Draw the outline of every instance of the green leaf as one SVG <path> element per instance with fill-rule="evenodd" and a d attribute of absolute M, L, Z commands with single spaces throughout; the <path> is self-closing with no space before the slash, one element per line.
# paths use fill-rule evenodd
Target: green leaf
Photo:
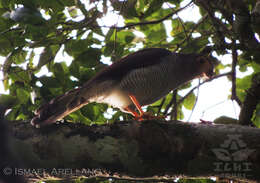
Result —
<path fill-rule="evenodd" d="M 128 30 L 124 30 L 117 32 L 110 29 L 109 34 L 112 34 L 106 37 L 106 39 L 107 41 L 111 40 L 109 41 L 115 41 L 115 37 L 116 38 L 116 42 L 118 42 L 120 44 L 128 44 L 132 42 L 135 37 L 134 33 Z"/>
<path fill-rule="evenodd" d="M 43 76 L 39 78 L 39 81 L 46 87 L 51 88 L 55 88 L 60 87 L 59 84 L 60 82 L 55 78 L 53 77 Z"/>
<path fill-rule="evenodd" d="M 135 7 L 137 3 L 137 0 L 129 0 L 127 1 L 122 2 L 118 1 L 112 1 L 112 5 L 115 10 L 120 11 L 123 16 L 127 18 L 137 17 L 137 13 Z M 123 7 L 125 8 L 122 8 Z"/>
<path fill-rule="evenodd" d="M 28 71 L 22 69 L 21 67 L 15 66 L 16 67 L 11 67 L 9 73 L 9 75 L 8 75 L 12 80 L 17 82 L 18 81 L 20 82 L 27 83 L 29 84 L 31 80 L 31 79 L 30 75 Z"/>
<path fill-rule="evenodd" d="M 65 117 L 65 119 L 69 120 L 67 121 L 75 122 L 79 122 L 83 123 L 87 125 L 89 125 L 93 122 L 92 121 L 83 115 L 80 110 L 78 110 L 74 112 L 69 115 L 70 116 Z"/>
<path fill-rule="evenodd" d="M 66 45 L 65 43 L 65 51 L 70 55 L 76 57 L 82 53 L 83 52 L 89 49 L 90 43 L 88 41 L 84 40 L 75 40 L 74 39 L 70 40 Z"/>
<path fill-rule="evenodd" d="M 9 109 L 17 105 L 19 102 L 18 98 L 10 95 L 0 94 L 0 102 L 1 106 L 5 108 L 5 109 Z"/>
<path fill-rule="evenodd" d="M 60 82 L 64 83 L 64 82 L 66 78 L 66 73 L 67 75 L 69 70 L 65 62 L 60 62 L 62 63 L 55 63 L 52 68 L 51 71 L 53 71 L 54 75 Z"/>
<path fill-rule="evenodd" d="M 91 67 L 89 68 L 97 66 L 100 62 L 101 57 L 101 53 L 100 49 L 94 48 L 90 48 L 88 49 L 82 53 L 77 57 L 76 56 L 75 62 L 81 63 L 79 64 L 85 67 Z"/>
<path fill-rule="evenodd" d="M 247 75 L 249 76 L 246 76 L 242 78 L 237 78 L 237 80 L 236 84 L 237 88 L 246 90 L 247 89 L 250 87 L 252 78 L 252 75 Z"/>
<path fill-rule="evenodd" d="M 27 51 L 22 50 L 20 51 L 14 55 L 13 54 L 12 58 L 14 61 L 14 63 L 19 64 L 24 63 L 26 61 Z"/>
<path fill-rule="evenodd" d="M 17 88 L 16 93 L 19 100 L 21 104 L 23 104 L 27 102 L 30 98 L 30 93 L 22 88 Z"/>
<path fill-rule="evenodd" d="M 256 72 L 260 72 L 260 65 L 254 62 L 253 62 L 249 65 L 251 65 L 255 73 Z"/>
<path fill-rule="evenodd" d="M 197 37 L 199 38 L 192 39 L 192 40 L 188 42 L 189 43 L 185 45 L 182 50 L 182 53 L 195 53 L 199 52 L 209 43 L 208 41 L 208 37 Z"/>
<path fill-rule="evenodd" d="M 154 0 L 149 4 L 149 8 L 145 11 L 144 16 L 144 18 L 148 17 L 153 13 L 159 10 L 160 10 L 161 7 L 164 2 L 164 0 Z"/>
<path fill-rule="evenodd" d="M 73 61 L 69 67 L 69 71 L 71 75 L 77 78 L 80 78 L 80 64 L 74 61 Z"/>
<path fill-rule="evenodd" d="M 260 128 L 260 104 L 258 104 L 254 112 L 251 120 L 252 120 L 255 125 L 259 128 Z"/>
<path fill-rule="evenodd" d="M 91 78 L 96 74 L 96 71 L 90 68 L 80 67 L 79 74 L 79 79 L 81 82 L 85 82 L 87 81 Z"/>
<path fill-rule="evenodd" d="M 54 58 L 58 51 L 60 47 L 57 45 L 51 45 L 53 46 L 48 46 L 44 48 L 44 49 L 40 55 L 39 61 L 37 65 L 37 69 L 39 69 L 43 66 L 52 61 L 53 61 Z"/>
<path fill-rule="evenodd" d="M 74 7 L 70 7 L 69 6 L 68 11 L 70 15 L 70 16 L 74 18 L 78 16 L 78 12 L 76 8 Z"/>
<path fill-rule="evenodd" d="M 237 78 L 236 82 L 237 90 L 236 89 L 237 93 L 237 95 L 243 102 L 245 95 L 246 97 L 246 92 L 245 92 L 251 85 L 252 75 L 247 75 L 249 76 L 246 76 L 242 78 Z"/>
<path fill-rule="evenodd" d="M 192 93 L 184 100 L 183 105 L 186 109 L 191 110 L 192 110 L 194 105 L 195 105 L 196 97 L 194 93 Z"/>
<path fill-rule="evenodd" d="M 183 28 L 179 20 L 180 19 L 172 19 L 172 27 L 171 36 L 175 37 L 177 35 L 182 32 L 183 32 Z"/>

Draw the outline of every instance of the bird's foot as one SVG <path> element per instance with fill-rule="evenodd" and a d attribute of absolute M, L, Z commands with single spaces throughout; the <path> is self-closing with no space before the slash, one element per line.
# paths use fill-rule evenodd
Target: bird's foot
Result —
<path fill-rule="evenodd" d="M 208 121 L 201 119 L 199 120 L 201 121 L 200 124 L 213 125 L 213 122 L 212 121 Z"/>
<path fill-rule="evenodd" d="M 135 116 L 135 120 L 141 121 L 148 120 L 158 120 L 165 119 L 165 116 L 154 116 L 152 113 L 148 112 L 144 112 L 144 113 L 138 116 Z"/>

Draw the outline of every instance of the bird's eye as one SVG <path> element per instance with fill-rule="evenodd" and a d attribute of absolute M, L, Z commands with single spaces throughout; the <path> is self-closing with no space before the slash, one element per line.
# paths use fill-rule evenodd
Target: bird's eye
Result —
<path fill-rule="evenodd" d="M 204 57 L 200 57 L 196 60 L 201 64 L 204 64 L 206 62 L 206 58 Z"/>

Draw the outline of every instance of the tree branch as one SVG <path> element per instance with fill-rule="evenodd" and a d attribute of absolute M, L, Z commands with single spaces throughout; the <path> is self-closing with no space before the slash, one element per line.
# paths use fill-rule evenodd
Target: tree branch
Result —
<path fill-rule="evenodd" d="M 238 104 L 240 107 L 242 104 L 242 103 L 238 97 L 236 93 L 236 67 L 238 62 L 238 58 L 237 58 L 238 56 L 237 51 L 234 47 L 232 50 L 232 75 L 231 74 L 232 78 L 232 89 L 231 100 L 235 100 Z M 235 44 L 235 41 L 233 41 L 233 44 Z"/>
<path fill-rule="evenodd" d="M 10 146 L 12 151 L 22 160 L 24 166 L 22 170 L 26 176 L 31 176 L 30 172 L 25 172 L 25 170 L 37 170 L 37 176 L 41 179 L 45 179 L 49 177 L 56 178 L 65 179 L 82 176 L 89 177 L 94 176 L 142 178 L 154 178 L 159 179 L 163 177 L 167 177 L 171 179 L 181 175 L 183 177 L 198 177 L 221 176 L 236 178 L 246 180 L 255 180 L 260 179 L 259 170 L 260 172 L 260 148 L 258 139 L 260 138 L 260 130 L 255 128 L 226 125 L 206 125 L 191 123 L 185 123 L 177 121 L 145 121 L 141 123 L 136 121 L 130 122 L 120 122 L 109 125 L 93 126 L 87 126 L 79 124 L 71 124 L 51 125 L 45 128 L 39 129 L 35 129 L 28 123 L 16 123 L 11 125 L 12 135 Z M 218 153 L 222 151 L 236 153 L 240 156 L 226 156 Z M 236 143 L 238 149 L 235 151 L 228 146 L 231 142 Z M 228 172 L 224 168 L 225 165 L 231 167 Z M 232 168 L 234 166 L 242 166 L 239 170 Z M 12 169 L 15 174 L 19 169 Z M 226 161 L 223 159 L 230 158 Z M 240 177 L 242 173 L 244 177 Z"/>

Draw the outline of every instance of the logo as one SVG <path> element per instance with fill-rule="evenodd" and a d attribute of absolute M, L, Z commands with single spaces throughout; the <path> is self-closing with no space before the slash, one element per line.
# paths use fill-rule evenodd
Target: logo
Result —
<path fill-rule="evenodd" d="M 235 176 L 240 177 L 246 177 L 251 170 L 252 172 L 252 163 L 248 161 L 248 157 L 256 150 L 248 148 L 246 143 L 242 140 L 242 135 L 227 135 L 228 139 L 223 142 L 220 146 L 221 147 L 212 149 L 212 151 L 215 155 L 219 161 L 218 162 L 214 162 L 214 171 L 221 173 L 223 177 Z"/>

